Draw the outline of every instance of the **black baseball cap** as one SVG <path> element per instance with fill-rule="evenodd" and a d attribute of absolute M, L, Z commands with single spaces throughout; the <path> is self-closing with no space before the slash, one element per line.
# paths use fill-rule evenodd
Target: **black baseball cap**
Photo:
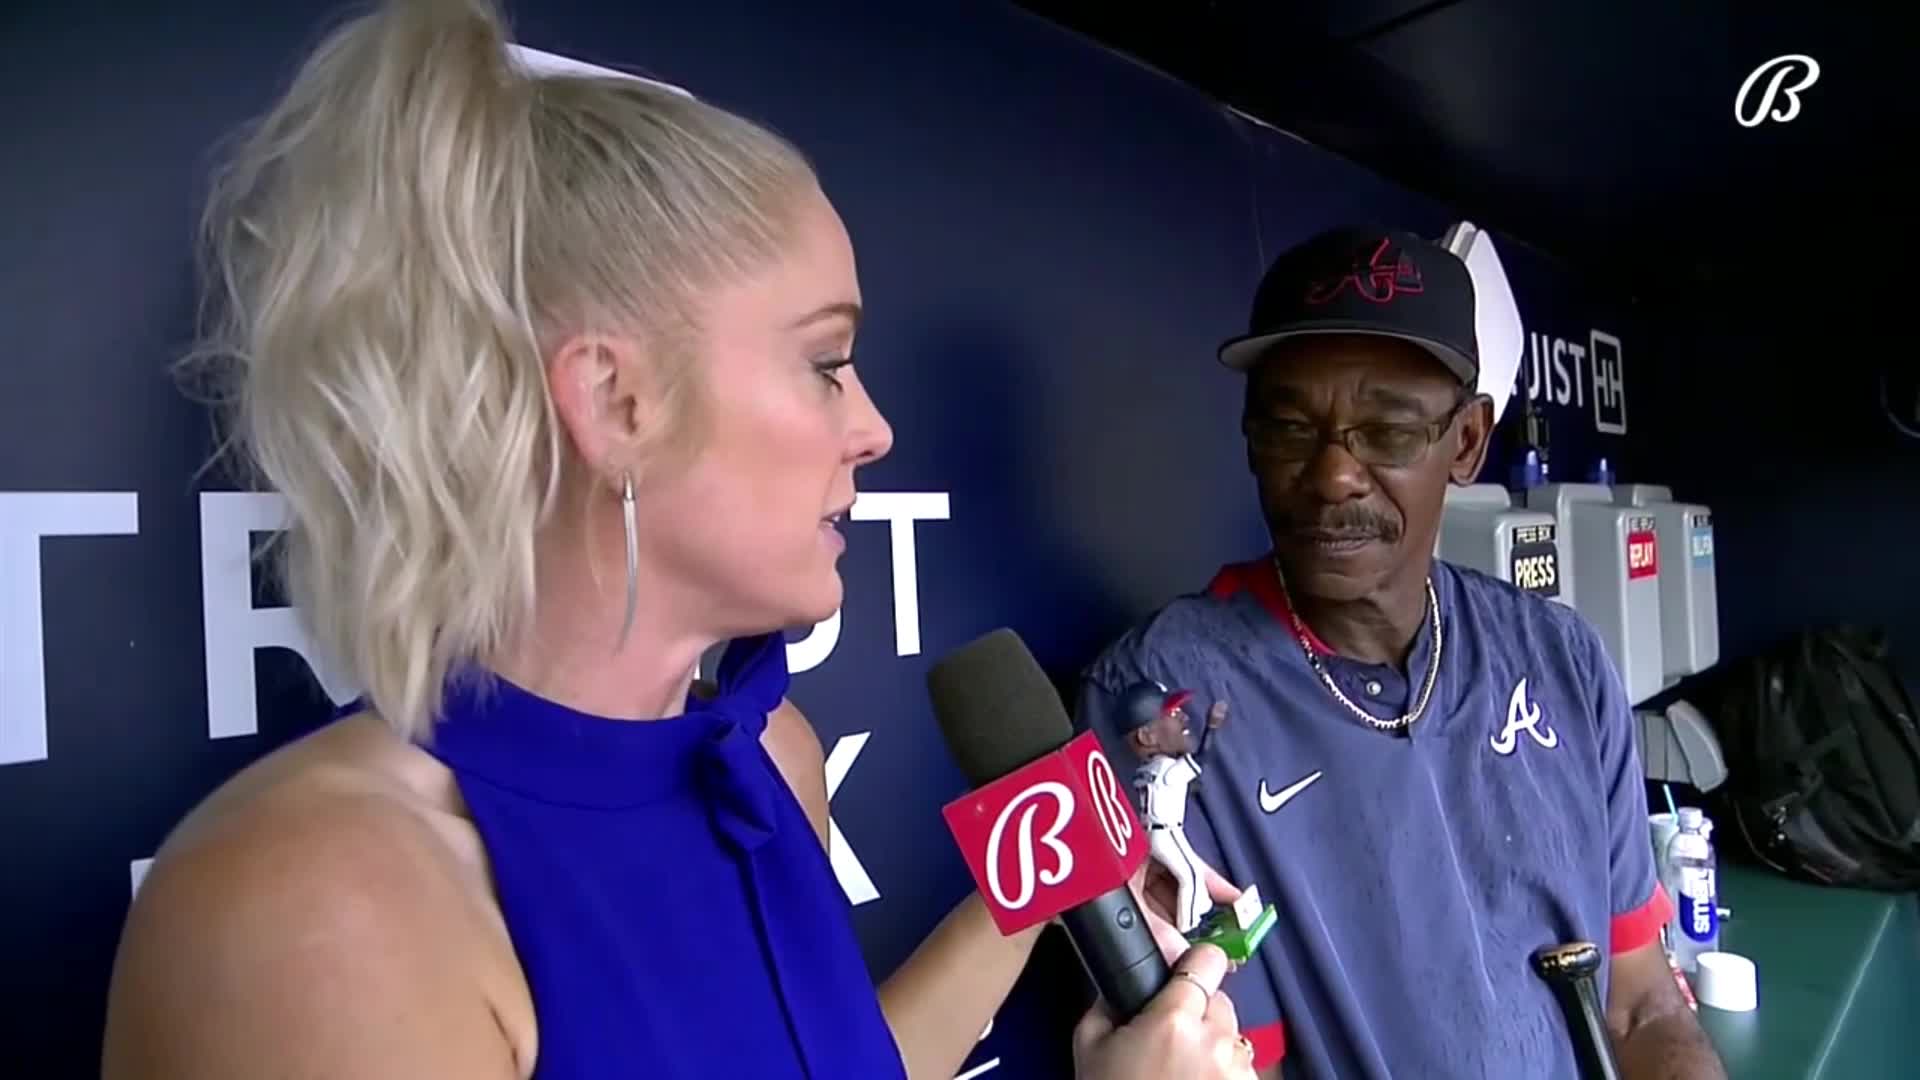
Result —
<path fill-rule="evenodd" d="M 1412 233 L 1371 227 L 1344 226 L 1319 233 L 1278 256 L 1265 274 L 1256 295 L 1248 334 L 1227 341 L 1219 348 L 1218 359 L 1230 368 L 1247 371 L 1277 342 L 1318 334 L 1362 334 L 1397 338 L 1421 346 L 1437 358 L 1468 387 L 1477 387 L 1479 373 L 1473 284 L 1465 263 L 1451 252 Z"/>

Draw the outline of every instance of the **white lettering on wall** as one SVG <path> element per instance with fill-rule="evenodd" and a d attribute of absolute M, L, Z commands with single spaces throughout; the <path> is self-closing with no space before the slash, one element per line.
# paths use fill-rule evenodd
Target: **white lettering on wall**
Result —
<path fill-rule="evenodd" d="M 0 765 L 44 760 L 49 755 L 43 632 L 43 605 L 40 550 L 42 538 L 134 535 L 138 533 L 138 496 L 132 492 L 0 492 Z"/>
<path fill-rule="evenodd" d="M 921 520 L 948 520 L 950 516 L 949 495 L 944 492 L 871 492 L 858 495 L 849 515 L 854 521 L 888 520 L 891 525 L 892 572 L 897 656 L 917 655 L 921 647 L 914 522 Z"/>
<path fill-rule="evenodd" d="M 1590 332 L 1595 400 L 1595 428 L 1602 433 L 1625 435 L 1627 431 L 1626 401 L 1621 339 L 1595 329 Z"/>
<path fill-rule="evenodd" d="M 202 575 L 210 738 L 251 735 L 257 731 L 257 701 L 252 653 L 258 648 L 281 647 L 295 651 L 310 665 L 331 700 L 342 705 L 361 692 L 352 681 L 322 658 L 290 607 L 257 608 L 252 605 L 252 534 L 283 529 L 286 510 L 284 499 L 274 493 L 208 492 L 201 495 Z M 889 522 L 897 654 L 917 654 L 921 648 L 914 521 L 948 519 L 949 499 L 945 492 L 870 492 L 859 495 L 849 515 L 856 520 Z M 787 643 L 789 670 L 797 674 L 819 667 L 831 654 L 839 641 L 842 613 L 836 612 L 800 641 Z"/>
<path fill-rule="evenodd" d="M 956 1076 L 955 1080 L 974 1080 L 998 1068 L 1002 1063 L 1002 1058 L 995 1057 L 983 1063 Z"/>
<path fill-rule="evenodd" d="M 1588 342 L 1570 340 L 1541 332 L 1529 332 L 1527 352 L 1519 376 L 1529 399 L 1585 410 L 1588 386 L 1595 390 L 1595 429 L 1603 433 L 1625 434 L 1624 383 L 1619 357 L 1619 338 L 1593 330 Z"/>
<path fill-rule="evenodd" d="M 253 660 L 257 648 L 288 648 L 304 659 L 334 704 L 346 704 L 360 689 L 317 650 L 291 607 L 254 607 L 253 536 L 285 528 L 286 501 L 276 493 L 202 492 L 200 498 L 202 594 L 209 738 L 247 736 L 258 732 L 258 703 Z M 48 744 L 39 541 L 49 537 L 138 535 L 138 496 L 131 492 L 0 492 L 0 765 L 46 760 Z M 897 655 L 916 655 L 921 648 L 915 522 L 950 519 L 949 495 L 944 492 L 863 493 L 851 510 L 853 520 L 889 522 Z M 881 899 L 877 887 L 836 823 L 829 820 L 829 855 L 837 879 L 855 906 Z M 797 673 L 820 666 L 837 646 L 843 613 L 837 612 L 788 647 L 789 669 Z M 824 764 L 830 802 L 867 746 L 872 732 L 858 732 L 839 739 Z M 137 894 L 154 860 L 144 857 L 129 862 L 129 891 Z M 969 1075 L 977 1075 L 1000 1064 L 997 1058 Z"/>
<path fill-rule="evenodd" d="M 829 806 L 829 853 L 831 867 L 851 903 L 857 906 L 879 899 L 880 895 L 872 880 L 831 816 L 831 801 L 862 752 L 871 737 L 871 732 L 859 732 L 840 737 L 825 760 L 824 768 Z"/>
<path fill-rule="evenodd" d="M 1545 333 L 1529 332 L 1528 337 L 1528 359 L 1523 369 L 1529 399 L 1564 405 L 1584 403 L 1586 371 L 1584 363 L 1585 347 Z"/>
<path fill-rule="evenodd" d="M 256 649 L 274 647 L 290 648 L 305 660 L 335 705 L 345 704 L 361 692 L 353 683 L 319 655 L 291 607 L 255 608 L 252 601 L 252 533 L 282 530 L 286 515 L 285 498 L 273 493 L 204 492 L 200 504 L 202 582 L 209 737 L 215 739 L 251 735 L 257 732 L 257 697 L 253 656 Z"/>
<path fill-rule="evenodd" d="M 954 1080 L 973 1080 L 999 1067 L 1002 1063 L 1002 1058 L 995 1057 L 958 1075 Z M 991 1033 L 994 1025 L 990 1018 L 975 1045 L 983 1043 Z"/>
<path fill-rule="evenodd" d="M 827 619 L 815 625 L 807 637 L 799 641 L 787 643 L 788 668 L 791 674 L 798 674 L 814 669 L 826 660 L 838 643 L 842 614 L 839 610 Z"/>

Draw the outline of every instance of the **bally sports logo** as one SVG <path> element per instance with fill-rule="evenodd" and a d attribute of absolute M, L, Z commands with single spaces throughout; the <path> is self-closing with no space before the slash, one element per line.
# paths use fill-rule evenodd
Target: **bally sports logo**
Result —
<path fill-rule="evenodd" d="M 1132 811 L 1122 792 L 1113 768 L 1104 753 L 1096 751 L 1088 757 L 1087 768 L 1088 785 L 1094 797 L 1094 810 L 1107 837 L 1116 854 L 1124 857 L 1135 831 Z"/>
<path fill-rule="evenodd" d="M 986 870 L 989 894 L 1001 907 L 1014 911 L 1024 908 L 1032 901 L 1038 884 L 1058 885 L 1071 875 L 1074 865 L 1073 851 L 1059 839 L 1076 811 L 1073 790 L 1061 783 L 1049 781 L 1028 787 L 1007 804 L 995 819 L 990 833 L 986 856 Z M 1016 811 L 1020 811 L 1017 850 L 1017 889 L 1011 896 L 1007 893 L 1002 878 L 1002 844 L 1006 827 L 1013 819 Z M 1053 814 L 1045 832 L 1038 836 L 1038 843 L 1053 853 L 1053 866 L 1039 869 L 1035 854 L 1035 823 L 1039 810 L 1038 799 L 1052 800 Z"/>
<path fill-rule="evenodd" d="M 1792 121 L 1800 114 L 1802 104 L 1800 95 L 1818 81 L 1822 69 L 1814 58 L 1805 54 L 1787 54 L 1772 58 L 1752 70 L 1743 81 L 1735 98 L 1734 111 L 1736 121 L 1741 127 L 1752 128 L 1770 120 L 1785 124 Z M 1748 103 L 1757 88 L 1760 94 L 1751 109 Z"/>
<path fill-rule="evenodd" d="M 1055 751 L 948 804 L 942 813 L 1001 933 L 1010 934 L 1044 922 L 1063 911 L 1124 885 L 1148 855 L 1142 832 L 1110 762 L 1092 733 L 1084 733 Z"/>

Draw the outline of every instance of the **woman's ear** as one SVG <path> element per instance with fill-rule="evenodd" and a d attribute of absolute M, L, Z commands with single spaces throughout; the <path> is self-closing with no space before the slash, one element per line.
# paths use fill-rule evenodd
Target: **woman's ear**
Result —
<path fill-rule="evenodd" d="M 655 407 L 646 377 L 645 356 L 642 344 L 630 337 L 591 333 L 566 338 L 547 356 L 546 375 L 558 418 L 580 457 L 597 471 L 609 471 L 618 463 L 630 461 L 637 457 L 638 444 Z"/>

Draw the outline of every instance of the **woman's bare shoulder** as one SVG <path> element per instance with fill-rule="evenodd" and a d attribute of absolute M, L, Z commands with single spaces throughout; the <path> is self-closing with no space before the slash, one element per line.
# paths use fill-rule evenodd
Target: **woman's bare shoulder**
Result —
<path fill-rule="evenodd" d="M 298 1059 L 318 1074 L 525 1077 L 532 1063 L 531 1007 L 488 885 L 484 855 L 445 768 L 371 719 L 353 717 L 277 751 L 232 778 L 187 816 L 163 845 L 136 896 L 122 936 L 109 999 L 104 1076 L 265 1076 L 273 1063 Z"/>
<path fill-rule="evenodd" d="M 807 717 L 790 700 L 784 699 L 770 714 L 762 742 L 777 768 L 807 815 L 823 845 L 828 843 L 829 811 L 821 741 Z"/>

